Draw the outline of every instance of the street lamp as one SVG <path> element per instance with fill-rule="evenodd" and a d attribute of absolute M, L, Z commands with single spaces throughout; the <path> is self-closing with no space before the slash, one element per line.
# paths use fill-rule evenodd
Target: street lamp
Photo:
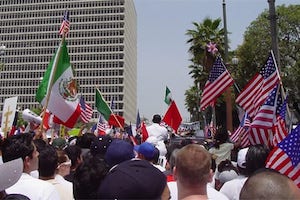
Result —
<path fill-rule="evenodd" d="M 239 59 L 234 55 L 231 61 L 231 62 L 233 66 L 237 66 L 239 62 Z"/>

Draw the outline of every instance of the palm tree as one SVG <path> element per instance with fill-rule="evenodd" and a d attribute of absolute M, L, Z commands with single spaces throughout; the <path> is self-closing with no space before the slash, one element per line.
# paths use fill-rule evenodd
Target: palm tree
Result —
<path fill-rule="evenodd" d="M 199 108 L 200 96 L 203 88 L 208 76 L 211 67 L 215 59 L 215 56 L 207 51 L 207 45 L 209 42 L 217 44 L 218 52 L 223 55 L 224 50 L 223 48 L 225 43 L 224 40 L 224 32 L 223 28 L 220 28 L 221 20 L 220 18 L 213 20 L 209 18 L 205 18 L 202 23 L 193 22 L 194 29 L 187 30 L 186 35 L 190 37 L 186 42 L 192 45 L 189 49 L 189 52 L 192 58 L 189 60 L 193 63 L 189 66 L 190 70 L 189 73 L 194 80 L 194 87 L 193 87 L 186 91 L 185 95 L 186 95 L 187 108 L 190 112 L 192 117 L 193 115 L 194 107 L 189 107 L 191 104 L 187 102 L 191 100 L 191 96 L 195 96 L 196 103 L 192 105 L 197 105 L 197 113 Z M 199 117 L 195 119 L 200 121 L 200 115 L 196 115 Z M 195 94 L 191 95 L 192 92 L 195 92 Z"/>

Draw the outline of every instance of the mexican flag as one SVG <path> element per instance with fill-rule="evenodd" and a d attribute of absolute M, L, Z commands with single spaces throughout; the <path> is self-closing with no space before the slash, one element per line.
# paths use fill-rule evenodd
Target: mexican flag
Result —
<path fill-rule="evenodd" d="M 70 128 L 74 127 L 75 124 L 81 112 L 79 102 L 79 98 L 77 92 L 77 85 L 73 74 L 73 70 L 71 66 L 67 48 L 65 40 L 63 40 L 49 64 L 42 81 L 40 84 L 36 94 L 36 100 L 42 104 L 47 109 L 57 118 L 60 123 Z M 47 106 L 47 98 L 49 98 Z M 51 79 L 52 81 L 52 88 L 51 85 Z"/>
<path fill-rule="evenodd" d="M 166 85 L 165 99 L 164 100 L 167 105 L 171 105 L 170 104 L 172 100 L 172 97 L 171 92 L 167 86 Z"/>
<path fill-rule="evenodd" d="M 171 103 L 169 107 L 162 120 L 164 122 L 175 130 L 176 133 L 181 123 L 182 119 L 181 115 L 175 102 L 176 101 L 171 101 Z"/>
<path fill-rule="evenodd" d="M 106 102 L 102 96 L 99 90 L 97 89 L 96 88 L 96 93 L 95 97 L 96 101 L 95 100 L 95 105 L 98 111 L 98 112 L 102 114 L 106 121 L 108 121 L 108 124 L 111 125 L 118 127 L 122 127 L 123 128 L 125 123 L 125 119 L 121 116 L 114 114 L 111 109 Z"/>

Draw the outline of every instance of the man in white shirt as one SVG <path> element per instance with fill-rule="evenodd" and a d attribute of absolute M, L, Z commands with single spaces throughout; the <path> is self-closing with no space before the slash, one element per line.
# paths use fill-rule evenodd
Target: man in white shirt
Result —
<path fill-rule="evenodd" d="M 38 157 L 39 153 L 38 153 L 34 144 L 32 141 L 32 135 L 28 133 L 23 133 L 25 134 L 16 135 L 6 138 L 3 143 L 2 148 L 2 154 L 3 162 L 7 162 L 18 158 L 22 158 L 23 162 L 23 172 L 20 178 L 17 183 L 5 190 L 9 194 L 21 194 L 26 196 L 31 199 L 38 200 L 45 200 L 60 199 L 58 193 L 53 185 L 45 181 L 37 179 L 31 176 L 30 177 L 30 172 L 38 169 Z"/>
<path fill-rule="evenodd" d="M 157 140 L 155 141 L 163 141 L 168 139 L 168 132 L 166 128 L 160 125 L 161 121 L 161 116 L 157 114 L 156 113 L 153 117 L 152 121 L 153 123 L 149 126 L 146 127 L 148 134 L 149 141 L 150 140 L 154 138 Z"/>

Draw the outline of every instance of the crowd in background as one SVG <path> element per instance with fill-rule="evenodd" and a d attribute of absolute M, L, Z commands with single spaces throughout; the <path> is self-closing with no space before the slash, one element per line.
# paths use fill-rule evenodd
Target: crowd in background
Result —
<path fill-rule="evenodd" d="M 26 133 L 10 136 L 1 142 L 1 149 L 3 164 L 0 165 L 1 179 L 0 187 L 1 199 L 131 199 L 257 199 L 300 199 L 300 192 L 296 185 L 287 177 L 264 167 L 270 149 L 263 145 L 254 145 L 240 149 L 239 142 L 233 143 L 228 140 L 228 132 L 222 128 L 218 129 L 212 143 L 183 138 L 173 142 L 167 129 L 159 124 L 161 119 L 159 115 L 153 115 L 153 124 L 147 127 L 149 136 L 146 141 L 135 145 L 129 137 L 123 137 L 124 133 L 101 135 L 87 132 L 82 135 L 68 138 L 60 137 L 47 140 L 35 137 L 34 133 Z M 232 152 L 238 152 L 236 156 L 232 156 Z M 16 170 L 17 166 L 21 166 L 21 170 Z"/>

